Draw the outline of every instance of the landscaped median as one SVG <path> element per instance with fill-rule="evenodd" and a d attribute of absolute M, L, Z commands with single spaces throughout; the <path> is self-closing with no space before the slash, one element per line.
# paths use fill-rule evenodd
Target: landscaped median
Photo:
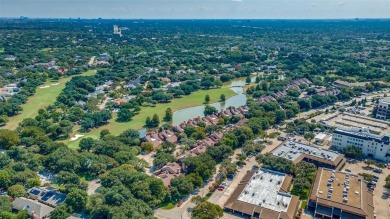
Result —
<path fill-rule="evenodd" d="M 134 116 L 131 121 L 122 123 L 116 122 L 116 113 L 107 125 L 94 129 L 87 133 L 81 133 L 85 136 L 83 138 L 87 137 L 91 137 L 96 139 L 99 138 L 101 130 L 108 129 L 112 135 L 118 135 L 124 131 L 128 129 L 133 129 L 137 130 L 142 128 L 145 124 L 146 118 L 155 114 L 159 115 L 159 118 L 163 118 L 167 108 L 171 108 L 173 112 L 182 109 L 195 106 L 202 105 L 206 94 L 210 95 L 210 103 L 218 102 L 220 98 L 221 94 L 225 94 L 226 98 L 227 99 L 237 94 L 234 91 L 226 87 L 221 88 L 208 90 L 201 90 L 194 92 L 191 94 L 178 99 L 174 99 L 169 103 L 162 104 L 158 104 L 153 107 L 141 107 L 140 113 Z M 69 139 L 63 142 L 71 148 L 78 148 L 79 142 L 82 138 L 72 141 Z M 69 137 L 72 137 L 79 133 L 76 131 Z"/>

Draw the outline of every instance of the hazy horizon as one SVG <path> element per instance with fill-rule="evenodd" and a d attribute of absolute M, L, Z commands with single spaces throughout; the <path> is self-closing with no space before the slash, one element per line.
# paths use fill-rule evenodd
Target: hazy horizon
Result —
<path fill-rule="evenodd" d="M 390 0 L 314 0 L 310 1 L 300 0 L 130 0 L 126 1 L 122 0 L 113 0 L 109 1 L 105 0 L 1 0 L 0 5 L 0 15 L 2 18 L 23 16 L 31 18 L 75 18 L 92 19 L 96 18 L 113 19 L 338 19 L 371 18 L 375 19 L 382 18 L 390 18 Z"/>

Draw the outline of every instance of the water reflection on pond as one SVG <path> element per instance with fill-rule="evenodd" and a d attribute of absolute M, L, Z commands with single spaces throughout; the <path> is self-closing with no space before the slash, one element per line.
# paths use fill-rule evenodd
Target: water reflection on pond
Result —
<path fill-rule="evenodd" d="M 241 79 L 233 81 L 232 80 L 231 86 L 230 84 L 232 90 L 238 94 L 225 100 L 225 102 L 219 102 L 211 104 L 209 105 L 214 107 L 219 111 L 223 110 L 231 106 L 235 107 L 239 107 L 245 105 L 246 103 L 247 98 L 245 94 L 243 94 L 243 89 L 241 86 L 245 85 L 245 79 Z M 172 125 L 176 126 L 185 121 L 198 117 L 198 116 L 203 117 L 204 113 L 205 105 L 198 105 L 200 106 L 191 107 L 176 111 L 173 115 Z M 253 80 L 255 80 L 255 77 L 253 77 Z"/>

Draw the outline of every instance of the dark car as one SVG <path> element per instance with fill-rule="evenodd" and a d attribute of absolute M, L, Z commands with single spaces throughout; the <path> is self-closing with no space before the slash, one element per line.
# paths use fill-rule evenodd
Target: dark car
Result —
<path fill-rule="evenodd" d="M 382 169 L 374 169 L 373 172 L 378 173 L 382 173 Z"/>

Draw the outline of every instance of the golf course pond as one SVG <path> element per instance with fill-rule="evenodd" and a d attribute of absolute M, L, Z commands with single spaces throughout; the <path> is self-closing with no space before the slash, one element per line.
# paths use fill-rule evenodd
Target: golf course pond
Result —
<path fill-rule="evenodd" d="M 245 78 L 242 78 L 231 81 L 229 86 L 237 95 L 231 97 L 227 99 L 223 102 L 217 102 L 209 105 L 215 107 L 219 111 L 227 109 L 229 107 L 236 107 L 236 108 L 241 106 L 246 105 L 247 98 L 243 91 L 243 87 L 246 83 L 245 82 Z M 172 121 L 172 125 L 176 126 L 185 121 L 198 117 L 198 116 L 203 117 L 204 115 L 205 105 L 201 105 L 182 109 L 174 112 Z M 251 77 L 252 82 L 254 82 L 256 77 Z"/>

